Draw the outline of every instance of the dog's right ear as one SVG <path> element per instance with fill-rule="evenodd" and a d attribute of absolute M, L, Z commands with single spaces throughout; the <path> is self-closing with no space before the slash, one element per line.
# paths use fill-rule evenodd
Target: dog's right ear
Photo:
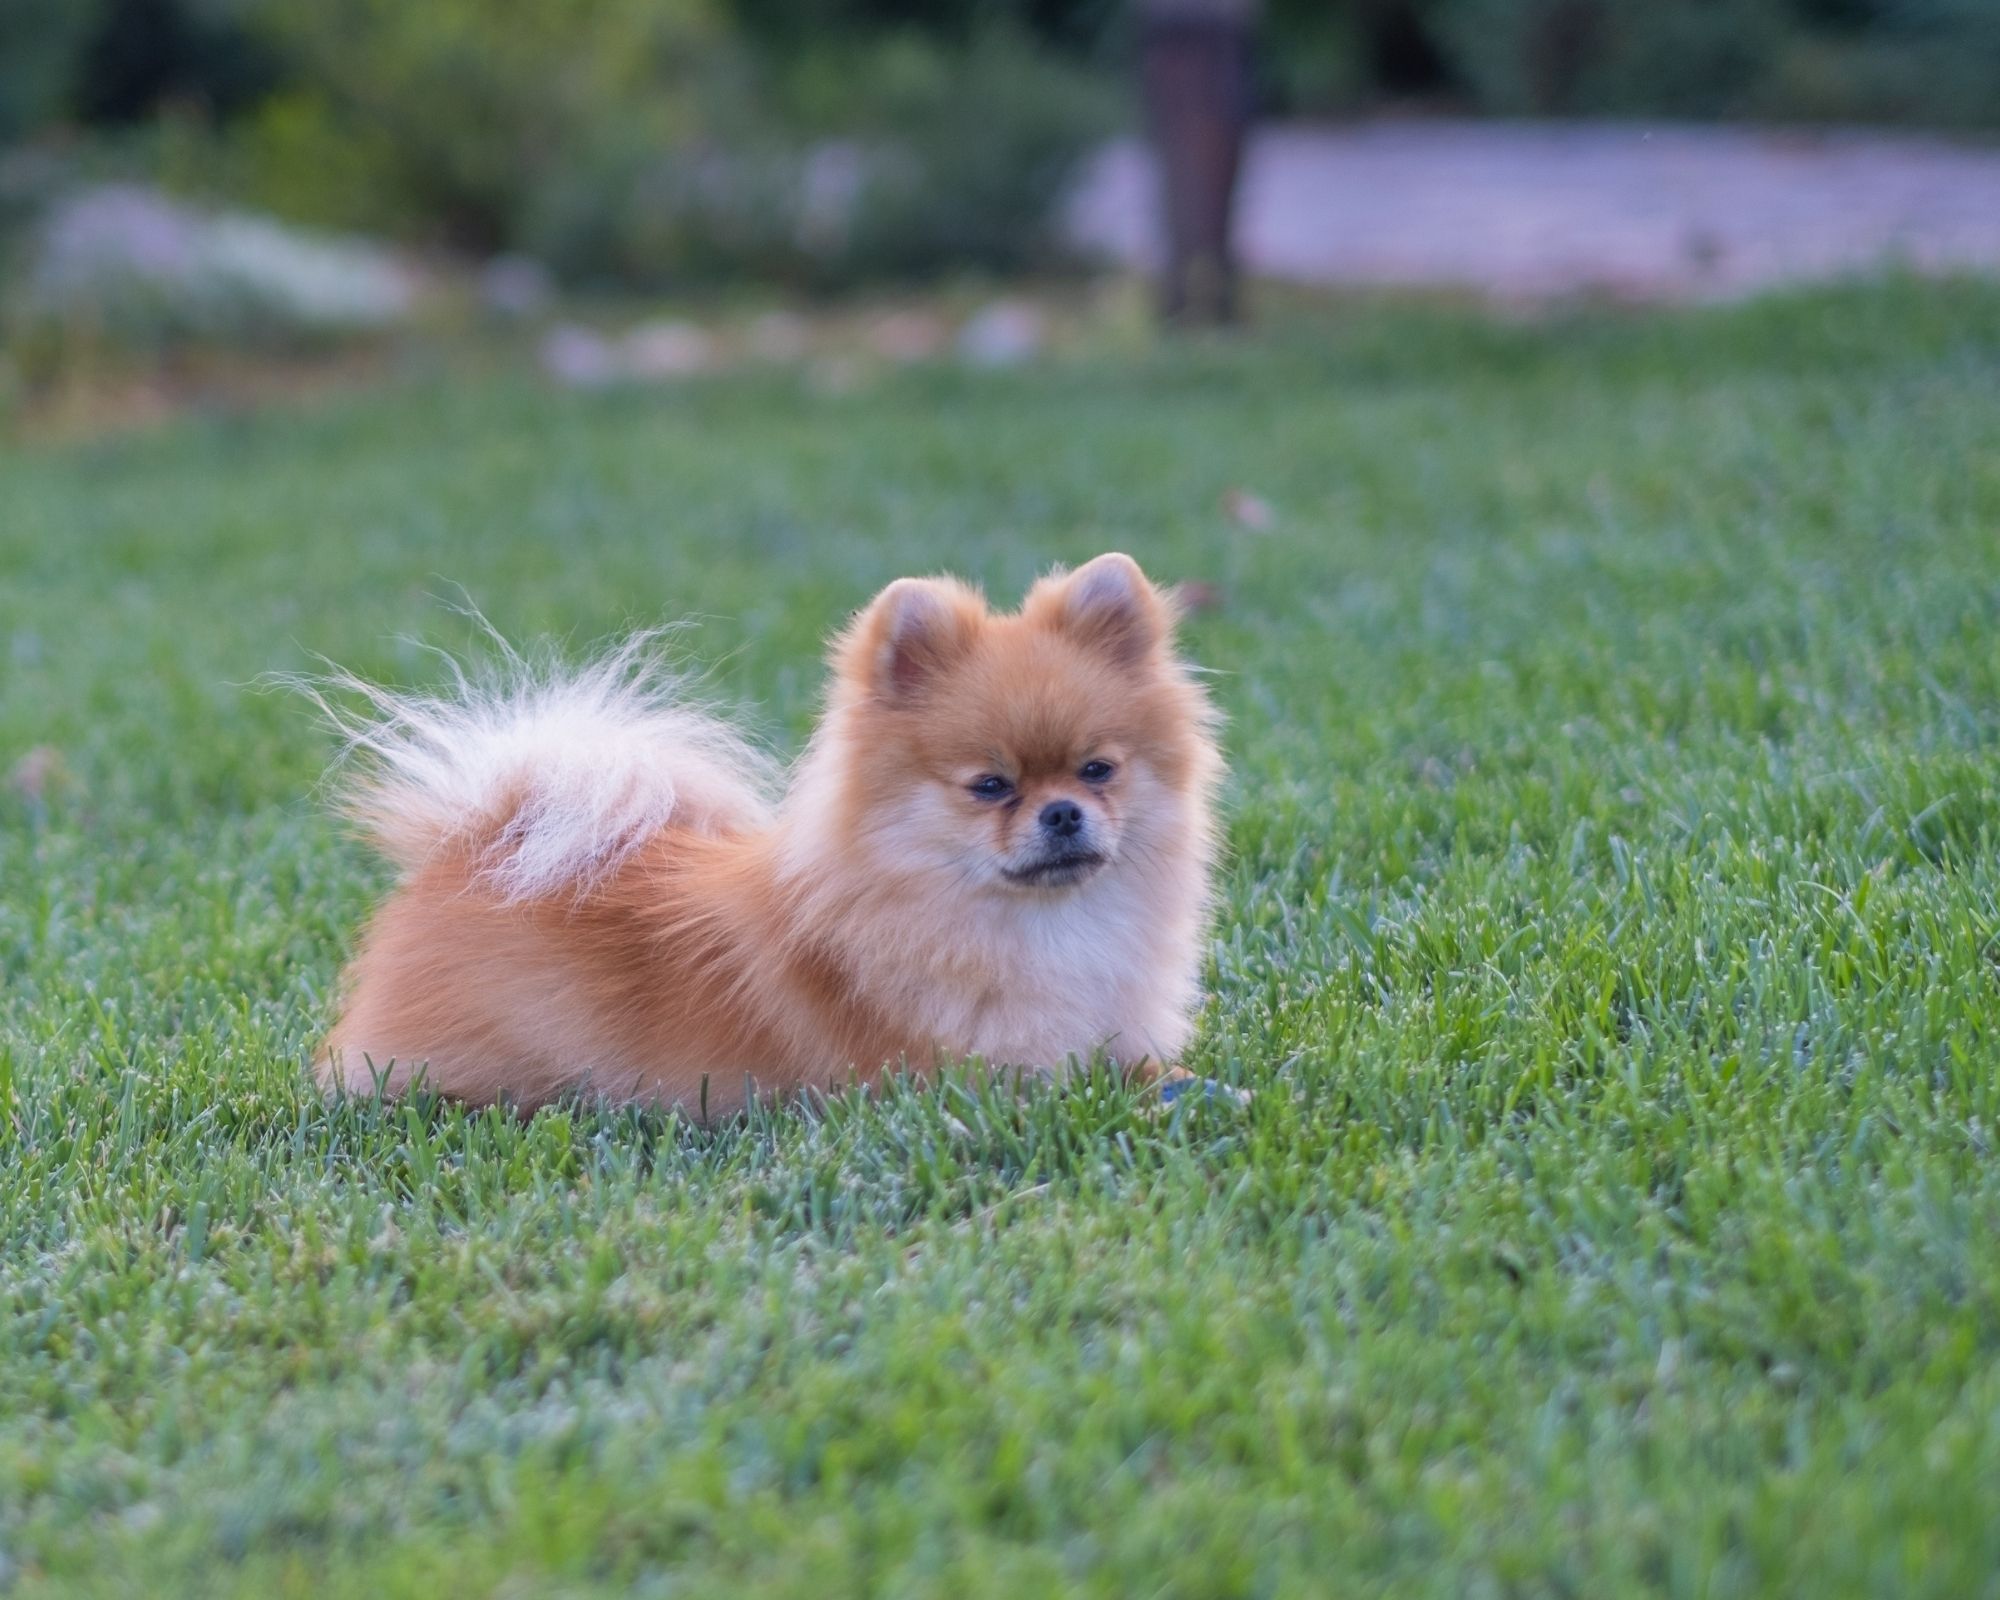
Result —
<path fill-rule="evenodd" d="M 903 578 L 890 583 L 859 615 L 835 647 L 835 665 L 845 682 L 889 704 L 916 698 L 935 675 L 964 654 L 986 609 L 979 593 L 949 578 Z"/>

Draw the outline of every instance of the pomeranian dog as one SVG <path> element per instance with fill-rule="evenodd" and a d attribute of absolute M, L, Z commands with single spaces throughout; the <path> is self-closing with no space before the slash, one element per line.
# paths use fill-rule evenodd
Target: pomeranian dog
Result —
<path fill-rule="evenodd" d="M 371 710 L 342 724 L 358 760 L 346 807 L 402 876 L 366 931 L 316 1072 L 328 1090 L 399 1093 L 415 1082 L 457 1100 L 531 1108 L 571 1092 L 726 1115 L 755 1095 L 781 1095 L 969 1057 L 1000 1067 L 1048 1071 L 1097 1054 L 1140 1073 L 1171 1069 L 1192 1028 L 1216 847 L 1212 804 L 1221 769 L 1211 704 L 1173 647 L 1174 606 L 1127 555 L 1111 553 L 1035 584 L 1017 615 L 990 612 L 979 593 L 950 578 L 899 579 L 882 591 L 833 642 L 824 718 L 774 804 L 763 763 L 731 729 L 678 701 L 639 642 L 567 678 L 518 669 L 503 689 L 416 699 L 361 685 Z"/>

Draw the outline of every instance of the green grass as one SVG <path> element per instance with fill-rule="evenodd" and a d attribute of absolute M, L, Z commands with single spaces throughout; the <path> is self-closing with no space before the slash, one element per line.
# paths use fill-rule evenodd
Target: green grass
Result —
<path fill-rule="evenodd" d="M 838 399 L 764 378 L 589 399 L 425 380 L 287 416 L 217 417 L 100 445 L 0 456 L 0 757 L 52 745 L 67 777 L 0 803 L 0 1586 L 36 1593 L 1133 1596 L 2000 1594 L 2000 289 L 1894 283 L 1692 315 L 1505 328 L 1438 311 L 1297 315 L 1248 343 L 994 377 L 916 372 Z M 576 1107 L 522 1123 L 435 1106 L 322 1108 L 302 1075 L 342 954 L 383 879 L 313 796 L 330 746 L 295 699 L 246 686 L 319 653 L 399 681 L 436 679 L 437 663 L 398 635 L 462 643 L 467 626 L 434 598 L 459 582 L 509 636 L 593 637 L 691 613 L 690 655 L 784 747 L 809 728 L 824 632 L 891 575 L 951 567 L 1010 600 L 1043 565 L 1115 546 L 1227 597 L 1187 633 L 1231 717 L 1230 859 L 1197 1066 L 1257 1089 L 1255 1104 L 1154 1117 L 1115 1084 L 1017 1096 L 966 1082 L 758 1115 L 722 1130 Z M 1217 506 L 1238 485 L 1274 503 L 1274 530 L 1238 529 Z"/>

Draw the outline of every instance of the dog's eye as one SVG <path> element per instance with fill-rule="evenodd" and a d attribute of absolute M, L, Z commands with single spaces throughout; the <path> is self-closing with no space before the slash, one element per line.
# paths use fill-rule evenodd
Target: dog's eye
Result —
<path fill-rule="evenodd" d="M 1013 784 L 1005 777 L 995 774 L 988 774 L 977 779 L 968 786 L 971 793 L 982 799 L 995 800 L 1004 798 L 1012 792 Z"/>
<path fill-rule="evenodd" d="M 1113 774 L 1115 769 L 1112 763 L 1099 759 L 1086 763 L 1080 770 L 1079 775 L 1084 781 L 1095 784 L 1107 781 Z"/>

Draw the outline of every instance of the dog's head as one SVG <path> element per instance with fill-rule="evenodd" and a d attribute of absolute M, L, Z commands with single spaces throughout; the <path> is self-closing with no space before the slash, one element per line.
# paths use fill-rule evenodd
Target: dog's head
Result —
<path fill-rule="evenodd" d="M 1037 583 L 1016 615 L 994 614 L 976 592 L 951 579 L 902 579 L 887 586 L 834 645 L 830 763 L 844 841 L 889 874 L 936 874 L 939 885 L 975 895 L 1061 897 L 1112 873 L 1144 871 L 1161 851 L 1189 848 L 1217 768 L 1208 703 L 1173 652 L 1174 607 L 1127 555 L 1108 554 Z"/>

